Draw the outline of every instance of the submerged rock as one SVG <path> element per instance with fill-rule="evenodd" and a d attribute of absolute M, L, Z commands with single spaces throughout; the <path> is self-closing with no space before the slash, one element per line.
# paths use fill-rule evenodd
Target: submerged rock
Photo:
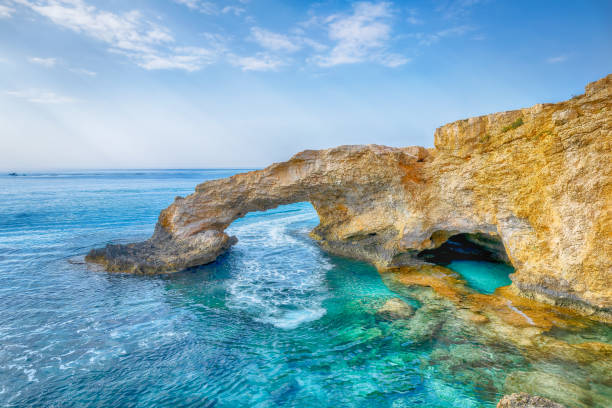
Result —
<path fill-rule="evenodd" d="M 612 318 L 612 241 L 608 238 L 612 232 L 612 80 L 610 75 L 587 86 L 585 94 L 557 104 L 546 104 L 457 121 L 440 127 L 435 133 L 435 150 L 416 147 L 394 148 L 376 145 L 340 147 L 324 150 L 301 152 L 285 162 L 274 164 L 264 169 L 201 183 L 193 194 L 177 200 L 160 214 L 154 235 L 145 243 L 109 246 L 89 253 L 87 260 L 103 264 L 111 271 L 158 273 L 173 271 L 212 261 L 235 242 L 223 232 L 234 220 L 252 211 L 263 211 L 280 205 L 306 201 L 313 203 L 321 222 L 312 233 L 324 249 L 336 254 L 369 261 L 380 267 L 422 262 L 417 256 L 420 252 L 437 248 L 458 234 L 511 262 L 517 271 L 512 275 L 514 291 L 533 298 Z"/>
<path fill-rule="evenodd" d="M 516 394 L 507 395 L 502 398 L 497 405 L 497 408 L 564 408 L 566 407 L 548 399 L 539 396 L 535 396 L 524 393 L 514 393 Z"/>
<path fill-rule="evenodd" d="M 564 375 L 556 375 L 549 372 L 531 371 L 532 372 L 516 371 L 507 376 L 505 383 L 505 390 L 508 392 L 527 392 L 531 394 L 537 394 L 554 399 L 573 408 L 608 408 L 610 400 L 604 396 L 606 394 L 592 392 L 588 381 L 582 384 L 576 384 L 572 382 Z"/>
<path fill-rule="evenodd" d="M 387 320 L 408 319 L 415 313 L 412 307 L 400 298 L 391 298 L 384 303 L 377 311 L 377 315 Z"/>
<path fill-rule="evenodd" d="M 413 345 L 418 345 L 433 340 L 439 333 L 448 317 L 447 311 L 435 305 L 426 305 L 419 308 L 409 320 L 399 320 L 394 323 L 394 331 L 403 341 Z"/>

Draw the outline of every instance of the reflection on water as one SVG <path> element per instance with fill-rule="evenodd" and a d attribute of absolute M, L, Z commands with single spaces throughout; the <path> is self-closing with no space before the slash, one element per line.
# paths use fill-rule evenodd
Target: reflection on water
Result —
<path fill-rule="evenodd" d="M 503 393 L 523 391 L 544 395 L 574 407 L 611 407 L 611 327 L 517 298 L 503 288 L 488 294 L 506 281 L 477 273 L 461 275 L 438 266 L 388 271 L 381 275 L 370 265 L 324 254 L 307 236 L 318 220 L 310 204 L 298 204 L 248 215 L 232 224 L 229 232 L 239 237 L 239 243 L 215 263 L 176 274 L 156 277 L 113 275 L 91 269 L 79 262 L 88 249 L 118 237 L 124 240 L 143 239 L 151 232 L 158 212 L 178 194 L 187 194 L 197 181 L 232 174 L 223 171 L 145 172 L 141 174 L 107 172 L 0 179 L 0 196 L 5 204 L 0 210 L 0 386 L 0 406 L 59 406 L 330 407 L 493 407 Z M 411 306 L 392 314 L 382 312 L 403 302 Z M 483 266 L 472 263 L 471 272 Z"/>

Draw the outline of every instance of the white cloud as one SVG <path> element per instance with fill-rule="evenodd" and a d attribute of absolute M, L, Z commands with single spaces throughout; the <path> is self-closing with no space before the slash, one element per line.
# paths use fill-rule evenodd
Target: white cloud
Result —
<path fill-rule="evenodd" d="M 326 45 L 314 40 L 310 39 L 311 38 L 302 37 L 301 40 L 305 45 L 309 46 L 318 52 L 322 52 L 330 48 Z"/>
<path fill-rule="evenodd" d="M 470 13 L 472 7 L 486 2 L 489 0 L 444 0 L 436 9 L 436 11 L 440 12 L 444 18 L 450 19 L 463 17 Z"/>
<path fill-rule="evenodd" d="M 293 41 L 287 36 L 269 31 L 258 27 L 253 27 L 251 30 L 251 39 L 264 48 L 273 51 L 282 51 L 293 52 L 297 51 L 301 48 L 300 45 Z"/>
<path fill-rule="evenodd" d="M 181 70 L 192 72 L 219 61 L 225 61 L 246 71 L 263 71 L 276 70 L 292 62 L 286 54 L 304 50 L 306 60 L 323 67 L 363 62 L 370 62 L 396 68 L 407 63 L 409 59 L 392 50 L 391 22 L 394 17 L 391 4 L 386 2 L 373 3 L 363 2 L 353 4 L 348 12 L 313 18 L 311 24 L 303 24 L 286 34 L 271 31 L 261 27 L 252 27 L 247 39 L 260 45 L 264 51 L 253 55 L 233 53 L 229 48 L 230 37 L 204 32 L 199 40 L 205 42 L 205 46 L 184 46 L 176 41 L 171 31 L 156 20 L 151 20 L 138 10 L 119 13 L 100 9 L 84 0 L 12 0 L 14 4 L 19 4 L 49 19 L 58 26 L 92 38 L 106 45 L 110 52 L 127 57 L 135 64 L 147 70 Z M 230 13 L 241 14 L 240 3 L 230 6 L 220 7 L 215 3 L 198 0 L 173 0 L 193 10 L 215 14 Z M 49 58 L 32 57 L 29 61 L 49 67 L 53 66 L 59 61 Z M 75 73 L 92 76 L 91 71 L 71 69 Z M 326 35 L 327 39 L 321 39 L 321 35 Z"/>
<path fill-rule="evenodd" d="M 411 61 L 411 59 L 404 56 L 400 54 L 391 53 L 387 54 L 382 54 L 379 59 L 379 62 L 383 65 L 391 68 L 395 68 L 405 64 Z"/>
<path fill-rule="evenodd" d="M 199 0 L 174 0 L 176 3 L 184 5 L 191 9 L 196 10 L 199 8 Z"/>
<path fill-rule="evenodd" d="M 111 51 L 127 56 L 140 66 L 147 69 L 181 69 L 189 71 L 194 71 L 209 63 L 214 50 L 206 50 L 202 48 L 184 47 L 176 47 L 174 38 L 168 29 L 145 19 L 138 10 L 120 14 L 101 10 L 80 0 L 13 0 L 48 18 L 56 24 L 63 27 L 89 36 L 107 44 Z"/>
<path fill-rule="evenodd" d="M 408 10 L 408 16 L 406 20 L 409 23 L 413 25 L 421 25 L 425 22 L 422 19 L 418 18 L 418 11 L 415 9 L 412 9 Z"/>
<path fill-rule="evenodd" d="M 199 70 L 202 66 L 211 64 L 217 61 L 217 56 L 216 52 L 207 49 L 195 47 L 177 47 L 172 50 L 173 52 L 166 55 L 152 54 L 144 56 L 138 63 L 138 65 L 148 70 L 167 69 L 181 69 L 191 72 Z"/>
<path fill-rule="evenodd" d="M 199 11 L 205 14 L 217 14 L 217 8 L 216 4 L 207 1 L 193 0 L 173 0 L 177 3 L 184 5 L 193 10 Z"/>
<path fill-rule="evenodd" d="M 75 102 L 76 100 L 70 97 L 59 95 L 53 92 L 44 90 L 36 89 L 31 89 L 23 90 L 5 91 L 5 94 L 18 98 L 26 100 L 33 103 L 48 104 L 58 104 Z"/>
<path fill-rule="evenodd" d="M 77 74 L 92 77 L 98 76 L 96 72 L 85 69 L 79 68 L 71 68 L 70 71 Z"/>
<path fill-rule="evenodd" d="M 239 16 L 247 10 L 245 8 L 240 6 L 234 5 L 229 5 L 221 7 L 214 2 L 199 0 L 174 0 L 176 3 L 184 5 L 192 10 L 202 12 L 200 13 L 211 15 L 228 14 L 230 13 Z"/>
<path fill-rule="evenodd" d="M 31 57 L 27 59 L 29 62 L 43 66 L 47 68 L 51 68 L 55 66 L 57 63 L 57 59 L 55 58 L 45 58 L 35 57 Z"/>
<path fill-rule="evenodd" d="M 409 35 L 419 40 L 419 44 L 424 46 L 428 46 L 436 43 L 440 41 L 441 39 L 449 37 L 456 37 L 461 36 L 469 32 L 474 30 L 474 28 L 467 25 L 458 26 L 449 28 L 432 33 L 414 33 Z"/>
<path fill-rule="evenodd" d="M 559 55 L 561 56 L 551 57 L 546 60 L 547 63 L 551 64 L 555 64 L 564 62 L 569 58 L 565 55 Z"/>
<path fill-rule="evenodd" d="M 50 19 L 55 23 L 76 32 L 83 33 L 107 43 L 114 48 L 139 52 L 151 51 L 154 46 L 175 41 L 166 28 L 144 20 L 139 11 L 131 11 L 121 15 L 101 10 L 87 4 L 82 0 L 41 0 L 34 2 L 26 0 L 15 0 L 36 12 Z"/>
<path fill-rule="evenodd" d="M 16 10 L 13 8 L 6 5 L 0 5 L 0 19 L 13 17 L 12 16 L 12 15 Z"/>
<path fill-rule="evenodd" d="M 226 6 L 221 9 L 221 14 L 226 14 L 231 13 L 237 16 L 238 16 L 246 12 L 246 9 L 242 7 L 236 6 Z"/>
<path fill-rule="evenodd" d="M 279 59 L 264 53 L 261 53 L 254 56 L 240 57 L 232 55 L 229 56 L 229 60 L 232 65 L 240 67 L 244 71 L 272 71 L 277 70 L 280 66 L 285 65 L 283 61 Z"/>
<path fill-rule="evenodd" d="M 49 68 L 55 67 L 59 61 L 57 58 L 47 58 L 35 57 L 31 57 L 27 59 L 31 63 L 40 65 Z M 88 76 L 93 77 L 98 74 L 95 72 L 80 68 L 69 68 L 69 71 L 75 73 Z"/>
<path fill-rule="evenodd" d="M 330 39 L 336 43 L 328 54 L 316 56 L 313 60 L 320 66 L 325 67 L 369 61 L 380 62 L 387 66 L 396 67 L 406 63 L 409 59 L 401 58 L 396 54 L 391 55 L 388 51 L 391 34 L 391 20 L 392 14 L 391 5 L 385 2 L 377 3 L 361 2 L 354 5 L 352 14 L 348 15 L 335 14 L 327 18 L 325 22 L 328 26 L 328 34 Z"/>

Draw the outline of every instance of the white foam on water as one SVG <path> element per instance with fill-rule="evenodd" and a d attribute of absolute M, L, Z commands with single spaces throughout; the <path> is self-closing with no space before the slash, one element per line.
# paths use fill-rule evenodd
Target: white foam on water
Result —
<path fill-rule="evenodd" d="M 279 328 L 284 329 L 293 329 L 304 323 L 318 320 L 326 314 L 326 309 L 320 306 L 319 308 L 307 309 L 288 312 L 280 319 L 271 317 L 262 322 L 270 323 Z"/>
<path fill-rule="evenodd" d="M 23 372 L 29 382 L 39 382 L 38 378 L 36 376 L 37 370 L 33 368 L 17 364 L 10 364 L 5 367 L 9 369 L 10 370 L 15 370 Z"/>
<path fill-rule="evenodd" d="M 276 214 L 272 217 L 263 216 L 248 223 L 233 227 L 232 233 L 239 237 L 239 242 L 236 248 L 237 260 L 232 278 L 227 282 L 228 297 L 227 306 L 250 316 L 256 321 L 273 325 L 282 329 L 293 329 L 304 323 L 314 321 L 325 315 L 326 311 L 322 304 L 327 296 L 327 288 L 325 284 L 325 274 L 332 267 L 314 244 L 296 237 L 296 228 L 292 225 L 312 219 L 312 213 L 301 212 L 288 215 Z"/>
<path fill-rule="evenodd" d="M 23 372 L 27 375 L 28 381 L 32 382 L 36 382 L 40 381 L 36 378 L 36 369 L 31 368 L 27 369 L 26 370 L 24 367 Z"/>

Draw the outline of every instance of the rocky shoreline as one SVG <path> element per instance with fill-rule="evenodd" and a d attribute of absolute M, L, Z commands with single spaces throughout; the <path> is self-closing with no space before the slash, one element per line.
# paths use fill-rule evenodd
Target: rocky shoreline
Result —
<path fill-rule="evenodd" d="M 586 86 L 586 93 L 561 103 L 536 105 L 530 108 L 493 114 L 450 123 L 436 130 L 434 149 L 418 147 L 394 148 L 376 145 L 339 147 L 325 150 L 301 152 L 286 162 L 274 164 L 264 169 L 200 184 L 192 195 L 176 198 L 173 204 L 161 212 L 154 235 L 144 243 L 113 245 L 91 251 L 85 259 L 104 265 L 109 271 L 143 273 L 166 273 L 212 262 L 236 241 L 223 232 L 233 221 L 252 211 L 260 211 L 291 203 L 308 201 L 315 207 L 321 222 L 310 234 L 327 250 L 333 253 L 370 262 L 382 269 L 423 263 L 423 251 L 434 250 L 460 233 L 472 240 L 489 241 L 514 267 L 512 290 L 521 295 L 552 304 L 567 306 L 612 321 L 612 83 L 612 74 Z"/>

